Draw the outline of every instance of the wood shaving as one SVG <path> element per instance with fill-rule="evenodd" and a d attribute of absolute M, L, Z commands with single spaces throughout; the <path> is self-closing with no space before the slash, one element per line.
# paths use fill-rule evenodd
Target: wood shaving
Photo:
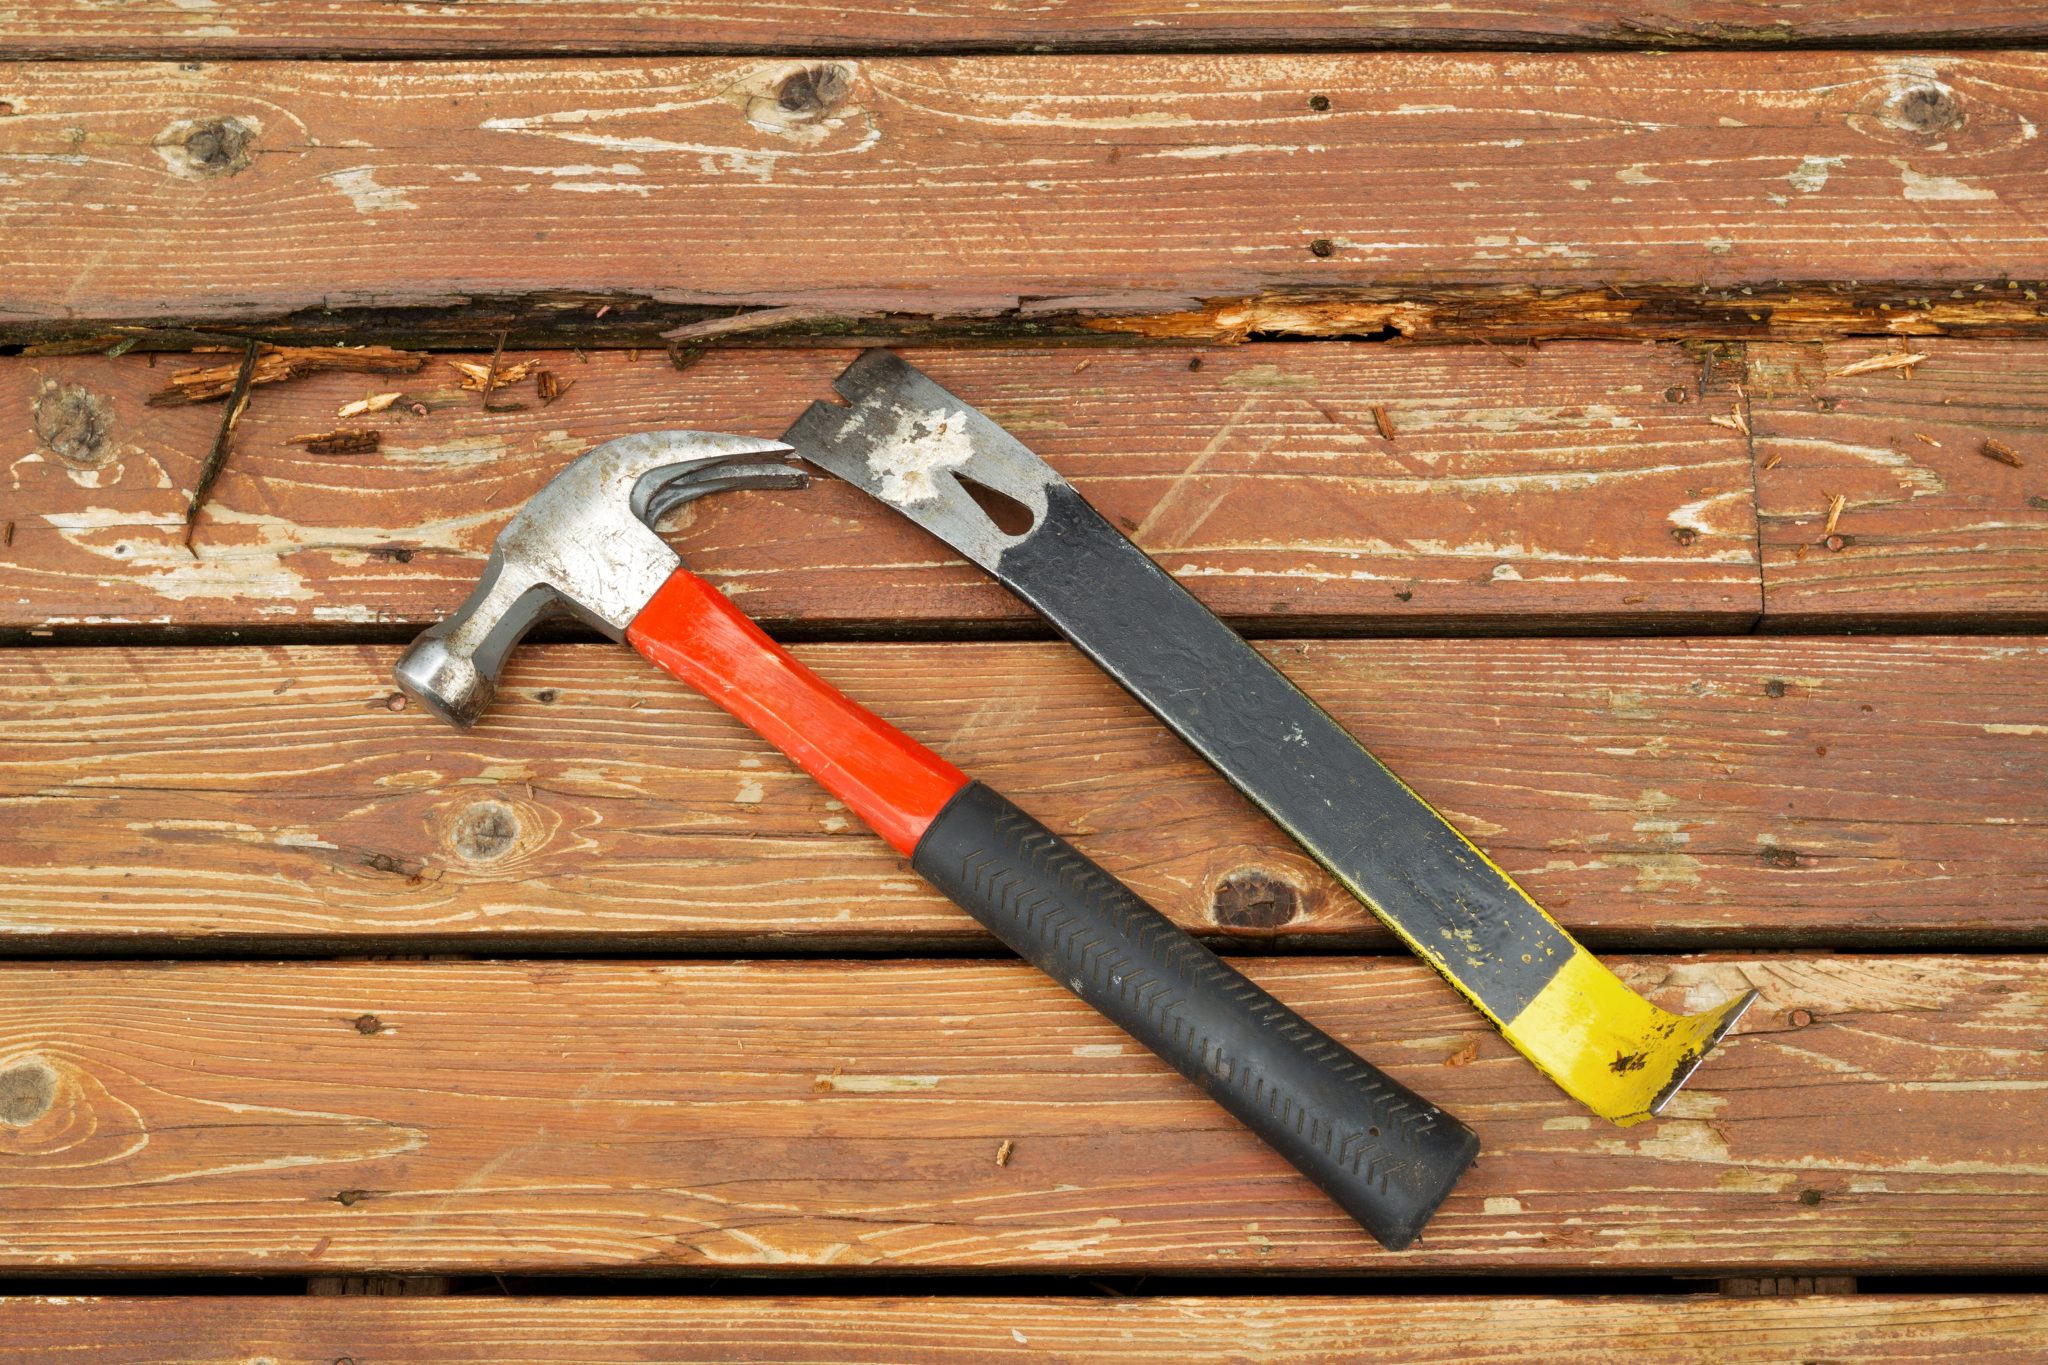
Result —
<path fill-rule="evenodd" d="M 394 405 L 404 395 L 399 390 L 373 395 L 341 405 L 337 410 L 337 417 L 342 419 L 385 411 Z"/>
<path fill-rule="evenodd" d="M 1926 434 L 1914 431 L 1913 435 L 1915 439 L 1930 447 L 1937 449 L 1942 448 L 1941 443 Z"/>
<path fill-rule="evenodd" d="M 1384 440 L 1393 441 L 1396 437 L 1397 433 L 1388 409 L 1382 404 L 1373 404 L 1371 410 L 1377 432 Z"/>
<path fill-rule="evenodd" d="M 1846 495 L 1836 494 L 1831 496 L 1826 523 L 1823 532 L 1823 537 L 1830 536 L 1836 532 L 1840 517 L 1846 505 Z"/>
<path fill-rule="evenodd" d="M 572 380 L 565 382 L 552 370 L 542 369 L 535 374 L 536 391 L 543 405 L 550 405 L 572 388 L 576 381 Z"/>
<path fill-rule="evenodd" d="M 1476 1039 L 1445 1059 L 1444 1065 L 1448 1067 L 1460 1067 L 1468 1065 L 1477 1059 L 1479 1048 L 1478 1042 Z"/>
<path fill-rule="evenodd" d="M 381 448 L 381 432 L 374 429 L 354 429 L 344 428 L 327 432 L 296 435 L 286 439 L 289 445 L 303 446 L 309 453 L 326 455 L 343 454 L 374 453 Z"/>
<path fill-rule="evenodd" d="M 248 384 L 254 386 L 282 382 L 308 374 L 327 371 L 370 373 L 411 373 L 423 367 L 426 356 L 385 347 L 331 347 L 307 348 L 264 346 L 259 353 Z M 237 363 L 174 371 L 163 388 L 148 400 L 150 406 L 184 405 L 226 398 L 235 388 L 241 365 Z"/>
<path fill-rule="evenodd" d="M 2025 463 L 2022 457 L 2010 446 L 1996 438 L 1986 438 L 1980 448 L 1980 453 L 1985 457 L 2013 468 L 2024 468 Z"/>
<path fill-rule="evenodd" d="M 839 322 L 871 318 L 881 315 L 871 310 L 853 310 L 814 306 L 787 306 L 755 309 L 732 315 L 685 324 L 658 334 L 669 342 L 696 342 L 718 337 L 823 322 Z"/>
<path fill-rule="evenodd" d="M 1864 358 L 1829 372 L 1826 377 L 1830 379 L 1853 376 L 1892 369 L 1900 369 L 1910 372 L 1911 368 L 1930 359 L 1928 353 L 1890 352 Z"/>
<path fill-rule="evenodd" d="M 541 361 L 532 359 L 497 366 L 494 381 L 490 364 L 451 359 L 446 362 L 462 374 L 460 387 L 466 390 L 482 392 L 488 383 L 492 389 L 502 388 L 528 378 L 541 368 Z"/>
<path fill-rule="evenodd" d="M 1747 435 L 1751 434 L 1751 429 L 1739 405 L 1727 415 L 1715 415 L 1708 418 L 1710 423 Z"/>
<path fill-rule="evenodd" d="M 1779 454 L 1773 454 L 1761 467 L 1762 471 L 1767 471 L 1777 468 L 1782 461 L 1783 457 Z"/>
<path fill-rule="evenodd" d="M 1000 1167 L 1006 1167 L 1009 1163 L 1015 1145 L 1013 1140 L 1005 1139 L 999 1146 L 994 1163 Z"/>

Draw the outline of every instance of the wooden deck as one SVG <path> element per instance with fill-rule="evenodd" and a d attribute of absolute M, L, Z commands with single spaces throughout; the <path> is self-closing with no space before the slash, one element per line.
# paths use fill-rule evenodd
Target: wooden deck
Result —
<path fill-rule="evenodd" d="M 1330 5 L 1271 3 L 813 6 L 278 0 L 243 7 L 0 0 L 0 1013 L 0 1361 L 1275 1361 L 2027 1361 L 2048 1353 L 2048 137 L 2048 25 L 2037 6 L 1993 3 Z M 1319 1025 L 1473 1124 L 1486 1153 L 1413 1251 L 1387 1254 L 1187 1083 L 993 943 L 764 743 L 624 650 L 561 634 L 517 654 L 497 712 L 460 734 L 404 705 L 389 677 L 400 644 L 461 600 L 504 521 L 572 457 L 615 434 L 680 425 L 774 436 L 869 342 L 888 342 L 1019 434 L 1661 1005 L 1697 1008 L 1753 986 L 1761 1002 L 1656 1123 L 1607 1128 L 1550 1086 L 1247 803 L 977 569 L 845 487 L 722 495 L 683 514 L 682 555 L 855 698 L 1010 794 Z M 221 420 L 220 402 L 163 403 L 176 373 L 237 362 L 244 340 L 399 347 L 392 373 L 320 372 L 257 387 L 187 549 L 184 510 Z M 502 413 L 462 380 L 504 338 Z M 315 454 L 304 437 L 374 429 L 375 449 Z"/>

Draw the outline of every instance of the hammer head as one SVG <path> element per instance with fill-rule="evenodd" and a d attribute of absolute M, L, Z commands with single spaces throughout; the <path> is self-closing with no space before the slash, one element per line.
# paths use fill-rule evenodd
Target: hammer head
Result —
<path fill-rule="evenodd" d="M 528 502 L 498 536 L 476 589 L 453 615 L 425 631 L 401 657 L 394 672 L 402 690 L 433 713 L 458 726 L 472 726 L 490 705 L 502 665 L 514 646 L 536 623 L 569 615 L 620 641 L 638 612 L 679 566 L 680 558 L 652 529 L 670 510 L 708 493 L 737 488 L 804 486 L 803 472 L 773 460 L 791 449 L 779 441 L 695 431 L 662 431 L 625 436 L 599 446 L 577 459 Z"/>

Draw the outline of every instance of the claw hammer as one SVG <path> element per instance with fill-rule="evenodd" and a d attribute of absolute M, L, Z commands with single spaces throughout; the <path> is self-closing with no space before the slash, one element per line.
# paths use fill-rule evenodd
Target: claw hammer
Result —
<path fill-rule="evenodd" d="M 546 618 L 568 615 L 622 641 L 729 712 L 794 760 L 995 936 L 1178 1069 L 1312 1180 L 1390 1250 L 1410 1244 L 1478 1152 L 1473 1131 L 1344 1048 L 1228 965 L 1027 813 L 835 690 L 774 642 L 707 582 L 691 573 L 653 528 L 669 511 L 698 496 L 725 489 L 802 486 L 804 474 L 776 460 L 791 448 L 776 441 L 690 431 L 635 434 L 602 444 L 571 463 L 512 519 L 495 543 L 478 586 L 454 615 L 427 630 L 401 657 L 395 673 L 402 689 L 443 720 L 469 727 L 489 708 L 505 658 L 527 631 Z"/>

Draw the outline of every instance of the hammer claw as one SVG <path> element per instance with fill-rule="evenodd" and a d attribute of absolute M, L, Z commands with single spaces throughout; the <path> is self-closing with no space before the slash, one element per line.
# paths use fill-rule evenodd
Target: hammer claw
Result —
<path fill-rule="evenodd" d="M 462 727 L 474 724 L 489 706 L 504 658 L 532 627 L 551 617 L 572 616 L 617 641 L 653 593 L 682 565 L 678 555 L 652 530 L 656 522 L 682 504 L 707 493 L 747 487 L 797 487 L 806 482 L 803 472 L 772 460 L 791 449 L 778 440 L 674 429 L 632 434 L 602 444 L 572 462 L 515 515 L 494 544 L 478 589 L 453 615 L 426 631 L 398 661 L 399 686 L 430 712 Z"/>

